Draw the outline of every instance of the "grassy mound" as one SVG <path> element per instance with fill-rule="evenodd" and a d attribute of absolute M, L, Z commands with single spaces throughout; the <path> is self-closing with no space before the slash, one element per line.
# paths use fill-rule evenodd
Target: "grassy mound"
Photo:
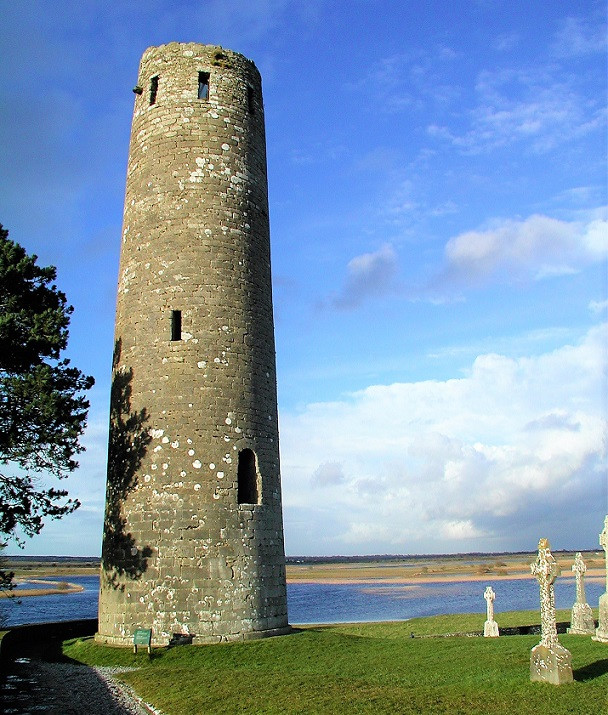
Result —
<path fill-rule="evenodd" d="M 414 619 L 406 622 L 351 624 L 302 627 L 289 636 L 236 644 L 202 647 L 185 646 L 155 650 L 152 657 L 98 645 L 91 639 L 77 639 L 64 642 L 64 656 L 87 664 L 135 666 L 139 669 L 120 675 L 146 701 L 167 715 L 202 713 L 252 713 L 270 715 L 281 713 L 372 713 L 376 714 L 421 713 L 479 714 L 506 713 L 575 713 L 579 715 L 608 713 L 608 647 L 588 637 L 561 635 L 560 642 L 572 652 L 575 682 L 561 687 L 529 682 L 529 651 L 539 640 L 539 636 L 511 636 L 495 639 L 461 636 L 439 639 L 429 636 L 477 631 L 483 627 L 483 616 L 473 614 Z M 537 612 L 503 613 L 496 616 L 501 627 L 538 623 Z M 568 620 L 569 612 L 559 612 L 559 620 Z"/>

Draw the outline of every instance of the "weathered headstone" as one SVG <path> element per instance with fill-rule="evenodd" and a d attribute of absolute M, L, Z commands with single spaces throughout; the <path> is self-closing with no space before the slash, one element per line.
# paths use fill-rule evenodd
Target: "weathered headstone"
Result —
<path fill-rule="evenodd" d="M 531 564 L 531 571 L 538 581 L 540 590 L 541 636 L 541 642 L 532 649 L 530 660 L 530 681 L 546 682 L 558 685 L 573 681 L 573 676 L 570 652 L 559 643 L 557 633 L 555 606 L 554 581 L 560 573 L 560 568 L 551 553 L 548 540 L 543 538 L 539 542 L 537 560 Z"/>
<path fill-rule="evenodd" d="M 485 590 L 484 595 L 487 605 L 487 618 L 484 624 L 484 637 L 499 637 L 499 632 L 498 625 L 494 619 L 494 602 L 496 595 L 491 586 L 488 586 Z"/>
<path fill-rule="evenodd" d="M 608 643 L 608 514 L 604 523 L 604 528 L 599 537 L 599 543 L 605 551 L 606 561 L 606 590 L 599 600 L 599 625 L 595 632 L 593 640 L 601 642 Z"/>
<path fill-rule="evenodd" d="M 574 572 L 576 581 L 576 601 L 572 608 L 570 628 L 566 629 L 569 634 L 592 635 L 595 633 L 595 622 L 591 608 L 586 601 L 584 579 L 584 575 L 587 569 L 581 553 L 579 551 L 576 555 L 572 570 Z"/>

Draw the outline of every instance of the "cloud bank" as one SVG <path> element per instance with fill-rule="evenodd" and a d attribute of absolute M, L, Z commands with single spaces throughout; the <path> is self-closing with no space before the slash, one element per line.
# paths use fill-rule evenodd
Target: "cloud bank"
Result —
<path fill-rule="evenodd" d="M 446 267 L 442 279 L 464 285 L 474 285 L 486 282 L 497 278 L 503 282 L 512 282 L 524 279 L 539 280 L 545 278 L 576 273 L 586 266 L 605 259 L 608 254 L 608 226 L 605 207 L 585 223 L 562 221 L 548 216 L 536 214 L 522 220 L 496 220 L 485 230 L 468 231 L 451 238 L 445 246 L 444 255 Z"/>
<path fill-rule="evenodd" d="M 281 446 L 287 553 L 292 542 L 310 547 L 310 553 L 402 553 L 513 550 L 533 548 L 540 536 L 549 537 L 555 548 L 581 548 L 594 546 L 606 508 L 606 441 L 604 372 L 606 363 L 607 327 L 605 323 L 592 328 L 579 342 L 539 356 L 514 359 L 496 354 L 479 355 L 464 378 L 373 386 L 334 402 L 309 404 L 302 412 L 281 414 Z M 580 533 L 580 522 L 588 524 L 588 532 Z"/>
<path fill-rule="evenodd" d="M 608 207 L 603 206 L 586 212 L 583 220 L 568 221 L 541 214 L 534 214 L 524 219 L 491 219 L 484 227 L 463 232 L 449 238 L 443 248 L 443 266 L 424 285 L 406 287 L 399 282 L 400 256 L 392 245 L 387 243 L 376 251 L 355 256 L 348 262 L 342 287 L 329 301 L 330 307 L 340 310 L 354 310 L 370 300 L 389 295 L 400 296 L 410 300 L 427 299 L 440 302 L 462 297 L 462 292 L 496 284 L 504 285 L 538 281 L 577 274 L 587 267 L 608 260 Z"/>

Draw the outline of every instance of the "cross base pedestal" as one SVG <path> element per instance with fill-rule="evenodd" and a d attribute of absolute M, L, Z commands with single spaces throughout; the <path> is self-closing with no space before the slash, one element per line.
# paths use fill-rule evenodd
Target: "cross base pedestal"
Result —
<path fill-rule="evenodd" d="M 608 643 L 608 590 L 600 596 L 600 622 L 595 633 L 593 640 L 602 643 Z"/>
<path fill-rule="evenodd" d="M 499 637 L 499 630 L 497 622 L 495 621 L 486 620 L 484 624 L 484 637 Z"/>
<path fill-rule="evenodd" d="M 559 685 L 573 681 L 573 675 L 571 661 L 571 653 L 558 642 L 549 647 L 541 643 L 532 649 L 530 660 L 530 680 L 533 682 L 544 682 Z"/>
<path fill-rule="evenodd" d="M 595 632 L 594 640 L 599 642 L 608 643 L 608 591 L 602 595 L 599 600 L 599 625 Z"/>

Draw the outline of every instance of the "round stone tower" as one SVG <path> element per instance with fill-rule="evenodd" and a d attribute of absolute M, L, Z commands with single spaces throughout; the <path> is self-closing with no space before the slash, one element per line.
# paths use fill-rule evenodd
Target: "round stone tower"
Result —
<path fill-rule="evenodd" d="M 280 479 L 264 118 L 260 75 L 252 61 L 219 46 L 173 43 L 146 50 L 139 69 L 129 155 L 116 318 L 106 510 L 102 556 L 98 640 L 115 645 L 132 644 L 135 628 L 152 629 L 152 644 L 165 644 L 178 634 L 197 643 L 260 637 L 288 632 Z"/>

